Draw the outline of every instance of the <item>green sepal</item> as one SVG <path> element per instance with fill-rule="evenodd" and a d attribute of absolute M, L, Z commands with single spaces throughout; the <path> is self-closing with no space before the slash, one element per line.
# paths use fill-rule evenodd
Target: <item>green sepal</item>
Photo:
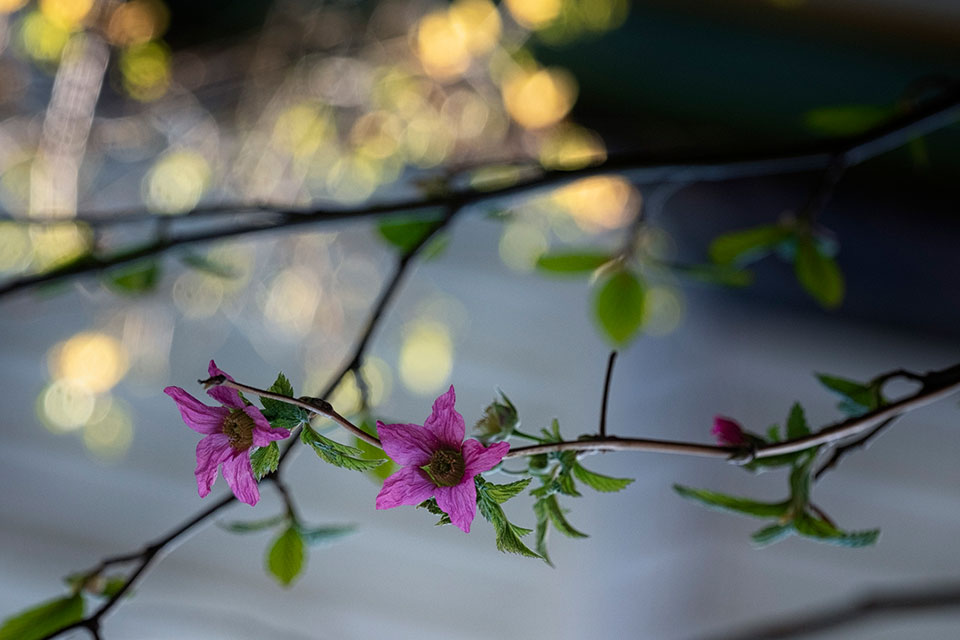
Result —
<path fill-rule="evenodd" d="M 385 462 L 386 458 L 374 459 L 361 458 L 365 454 L 361 449 L 340 443 L 325 437 L 316 432 L 309 424 L 304 423 L 300 436 L 303 443 L 312 447 L 319 457 L 325 461 L 336 466 L 356 471 L 365 472 L 372 470 Z"/>
<path fill-rule="evenodd" d="M 502 391 L 498 390 L 503 402 L 495 400 L 485 408 L 483 417 L 474 425 L 474 430 L 477 434 L 477 439 L 484 444 L 505 440 L 511 436 L 520 423 L 517 410 L 511 401 Z"/>
<path fill-rule="evenodd" d="M 83 597 L 79 592 L 69 596 L 54 599 L 21 611 L 6 619 L 0 627 L 0 640 L 37 640 L 60 630 L 83 619 L 85 605 Z"/>
<path fill-rule="evenodd" d="M 276 471 L 279 463 L 280 454 L 279 447 L 276 441 L 272 441 L 265 447 L 256 448 L 250 455 L 252 469 L 255 476 L 258 481 L 270 473 Z"/>
<path fill-rule="evenodd" d="M 616 492 L 622 490 L 635 480 L 631 478 L 616 478 L 596 473 L 585 468 L 578 462 L 575 461 L 572 466 L 572 470 L 577 479 L 598 492 Z"/>
<path fill-rule="evenodd" d="M 296 527 L 291 525 L 273 541 L 268 550 L 266 561 L 267 570 L 275 577 L 282 586 L 289 586 L 302 571 L 306 560 L 306 553 L 304 541 Z"/>
<path fill-rule="evenodd" d="M 697 501 L 712 509 L 757 517 L 782 517 L 791 505 L 789 501 L 774 503 L 761 502 L 746 498 L 732 496 L 707 490 L 696 489 L 676 484 L 672 486 L 676 492 L 683 497 Z"/>

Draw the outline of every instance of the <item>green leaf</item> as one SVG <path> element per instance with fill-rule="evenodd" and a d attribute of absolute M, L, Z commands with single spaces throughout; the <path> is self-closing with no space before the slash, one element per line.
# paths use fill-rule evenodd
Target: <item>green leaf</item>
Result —
<path fill-rule="evenodd" d="M 617 478 L 604 475 L 593 472 L 585 468 L 576 461 L 572 466 L 572 470 L 577 479 L 599 492 L 616 492 L 622 490 L 634 481 L 634 479 L 628 478 Z"/>
<path fill-rule="evenodd" d="M 533 531 L 519 527 L 509 522 L 500 504 L 488 494 L 485 481 L 479 476 L 475 476 L 478 509 L 481 514 L 494 527 L 497 548 L 503 552 L 512 553 L 528 557 L 543 558 L 538 554 L 531 550 L 520 539 Z"/>
<path fill-rule="evenodd" d="M 556 529 L 561 533 L 568 537 L 575 538 L 585 538 L 590 536 L 576 529 L 566 520 L 564 510 L 559 505 L 556 495 L 551 495 L 538 501 L 537 501 L 546 512 Z M 534 509 L 536 513 L 537 507 L 535 503 Z"/>
<path fill-rule="evenodd" d="M 258 481 L 268 474 L 276 471 L 279 463 L 280 451 L 276 441 L 272 441 L 265 447 L 261 447 L 254 450 L 250 455 L 252 468 L 255 476 Z"/>
<path fill-rule="evenodd" d="M 775 424 L 769 427 L 766 433 L 768 440 L 772 442 L 780 442 L 779 425 Z"/>
<path fill-rule="evenodd" d="M 431 513 L 435 515 L 440 516 L 440 520 L 435 524 L 438 526 L 449 525 L 451 522 L 449 515 L 440 508 L 437 503 L 435 498 L 432 497 L 417 505 L 417 509 L 422 508 L 426 509 Z"/>
<path fill-rule="evenodd" d="M 795 511 L 800 512 L 809 502 L 809 496 L 811 484 L 811 479 L 810 474 L 813 461 L 815 457 L 815 450 L 801 452 L 804 457 L 801 462 L 795 463 L 789 477 L 789 484 L 791 492 L 791 497 L 790 502 L 793 506 Z"/>
<path fill-rule="evenodd" d="M 670 264 L 668 268 L 677 273 L 707 283 L 730 287 L 748 287 L 754 282 L 754 273 L 733 265 L 721 264 L 688 265 L 676 264 Z"/>
<path fill-rule="evenodd" d="M 875 544 L 880 534 L 880 529 L 855 532 L 846 532 L 838 529 L 829 523 L 808 513 L 802 513 L 795 518 L 793 525 L 798 534 L 811 539 L 841 546 L 856 548 Z"/>
<path fill-rule="evenodd" d="M 297 523 L 296 527 L 302 541 L 308 546 L 315 546 L 330 543 L 338 539 L 356 532 L 356 527 L 352 525 L 334 525 L 318 527 L 306 527 Z"/>
<path fill-rule="evenodd" d="M 836 262 L 830 257 L 823 254 L 809 235 L 803 235 L 797 238 L 797 251 L 795 261 L 795 273 L 798 281 L 805 290 L 823 307 L 829 309 L 838 307 L 843 301 L 845 289 L 844 278 Z"/>
<path fill-rule="evenodd" d="M 300 534 L 294 526 L 290 526 L 275 540 L 269 549 L 267 557 L 267 570 L 284 586 L 289 586 L 302 571 L 305 561 L 305 551 L 304 542 Z"/>
<path fill-rule="evenodd" d="M 287 521 L 290 517 L 286 514 L 277 514 L 279 515 L 264 519 L 252 521 L 236 521 L 232 522 L 218 523 L 218 526 L 230 532 L 240 534 L 257 532 L 270 528 Z"/>
<path fill-rule="evenodd" d="M 720 235 L 712 241 L 709 250 L 709 256 L 713 262 L 723 265 L 737 264 L 742 265 L 755 261 L 767 255 L 791 236 L 791 232 L 788 228 L 778 225 L 765 225 L 740 230 Z"/>
<path fill-rule="evenodd" d="M 855 417 L 879 408 L 884 402 L 878 385 L 866 385 L 844 378 L 823 374 L 815 374 L 819 381 L 830 390 L 840 395 L 843 400 L 838 404 L 838 408 L 850 416 Z"/>
<path fill-rule="evenodd" d="M 499 391 L 503 404 L 495 400 L 485 408 L 483 417 L 474 425 L 474 430 L 478 435 L 477 439 L 486 444 L 507 439 L 520 424 L 517 409 L 503 392 Z"/>
<path fill-rule="evenodd" d="M 368 471 L 368 476 L 379 485 L 382 485 L 385 479 L 397 471 L 401 467 L 391 460 L 386 459 L 383 463 Z M 379 459 L 383 459 L 384 452 L 379 448 L 365 441 L 358 438 L 354 438 L 354 447 L 362 452 L 363 458 L 372 460 Z M 363 431 L 373 436 L 377 435 L 374 425 L 368 420 L 363 420 L 358 426 Z"/>
<path fill-rule="evenodd" d="M 497 484 L 486 482 L 485 485 L 487 495 L 496 502 L 502 504 L 522 492 L 531 482 L 533 478 L 526 478 L 507 484 Z"/>
<path fill-rule="evenodd" d="M 833 136 L 848 136 L 862 133 L 882 123 L 893 115 L 893 108 L 867 104 L 852 104 L 821 107 L 811 110 L 804 114 L 804 124 L 808 129 L 817 133 Z"/>
<path fill-rule="evenodd" d="M 301 432 L 301 441 L 305 444 L 312 446 L 319 457 L 330 464 L 352 470 L 363 472 L 372 470 L 385 462 L 386 458 L 373 459 L 361 458 L 365 454 L 361 449 L 343 444 L 322 436 L 305 423 Z"/>
<path fill-rule="evenodd" d="M 301 407 L 281 401 L 269 398 L 260 398 L 263 406 L 263 414 L 274 428 L 294 429 L 309 420 L 309 413 Z M 268 391 L 292 398 L 294 394 L 294 389 L 282 371 Z"/>
<path fill-rule="evenodd" d="M 156 286 L 160 277 L 160 267 L 158 262 L 154 260 L 148 260 L 133 263 L 110 271 L 106 276 L 106 284 L 114 290 L 122 294 L 135 295 L 143 294 L 152 291 Z"/>
<path fill-rule="evenodd" d="M 180 261 L 184 264 L 194 269 L 224 279 L 235 279 L 239 275 L 236 270 L 230 267 L 216 262 L 202 255 L 193 253 L 189 253 L 180 256 Z"/>
<path fill-rule="evenodd" d="M 549 515 L 543 507 L 538 508 L 539 501 L 534 503 L 534 512 L 537 519 L 535 542 L 535 547 L 536 551 L 547 564 L 552 567 L 554 566 L 548 554 L 547 542 L 550 522 Z"/>
<path fill-rule="evenodd" d="M 782 524 L 776 524 L 765 527 L 753 533 L 751 537 L 755 544 L 759 546 L 766 546 L 772 544 L 792 535 L 794 531 L 792 523 L 786 523 Z"/>
<path fill-rule="evenodd" d="M 711 508 L 740 514 L 758 517 L 779 517 L 786 513 L 790 503 L 786 501 L 778 503 L 766 503 L 705 490 L 695 489 L 676 484 L 672 487 L 681 496 L 698 501 Z"/>
<path fill-rule="evenodd" d="M 37 640 L 60 630 L 83 619 L 84 613 L 84 601 L 82 596 L 78 593 L 70 596 L 54 599 L 22 611 L 5 620 L 0 629 L 0 640 Z"/>
<path fill-rule="evenodd" d="M 428 236 L 432 233 L 442 219 L 444 214 L 436 212 L 428 215 L 411 215 L 407 214 L 392 216 L 381 219 L 377 226 L 377 230 L 380 236 L 390 244 L 399 249 L 403 253 L 407 253 L 416 247 Z"/>
<path fill-rule="evenodd" d="M 557 275 L 587 275 L 614 258 L 609 253 L 592 251 L 564 251 L 545 254 L 539 257 L 535 266 L 541 271 Z"/>
<path fill-rule="evenodd" d="M 127 583 L 127 579 L 122 576 L 109 576 L 106 579 L 102 589 L 99 596 L 110 599 L 119 593 Z M 132 592 L 128 591 L 125 595 L 129 596 Z"/>
<path fill-rule="evenodd" d="M 810 431 L 805 418 L 804 411 L 799 403 L 794 403 L 788 416 L 786 431 L 786 436 L 788 440 L 800 438 L 804 436 L 809 435 Z"/>
<path fill-rule="evenodd" d="M 645 289 L 638 276 L 629 271 L 623 270 L 615 273 L 604 282 L 597 292 L 594 299 L 594 310 L 596 318 L 605 335 L 616 345 L 624 345 L 632 340 L 644 322 L 644 307 Z"/>

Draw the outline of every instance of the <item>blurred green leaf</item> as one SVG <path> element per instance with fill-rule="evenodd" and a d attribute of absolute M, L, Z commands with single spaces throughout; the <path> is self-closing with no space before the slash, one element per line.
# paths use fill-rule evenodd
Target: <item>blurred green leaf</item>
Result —
<path fill-rule="evenodd" d="M 200 254 L 190 253 L 180 255 L 180 261 L 185 265 L 202 272 L 224 279 L 233 279 L 239 277 L 237 271 L 230 267 L 216 262 Z"/>
<path fill-rule="evenodd" d="M 566 251 L 544 254 L 537 259 L 536 267 L 543 272 L 560 275 L 587 275 L 614 258 L 609 253 L 592 251 Z"/>
<path fill-rule="evenodd" d="M 267 570 L 284 586 L 289 586 L 302 571 L 305 561 L 305 551 L 304 542 L 300 534 L 294 526 L 289 526 L 280 536 L 275 539 L 268 552 L 267 559 Z"/>
<path fill-rule="evenodd" d="M 843 412 L 853 417 L 865 414 L 880 407 L 884 402 L 879 385 L 867 385 L 844 378 L 823 374 L 815 374 L 819 381 L 830 390 L 842 397 L 843 401 L 837 405 Z"/>
<path fill-rule="evenodd" d="M 830 309 L 838 307 L 843 302 L 845 286 L 843 276 L 836 262 L 831 258 L 821 253 L 810 235 L 804 235 L 797 238 L 797 251 L 795 259 L 795 273 L 798 281 L 805 290 L 825 308 Z"/>
<path fill-rule="evenodd" d="M 616 478 L 596 473 L 585 468 L 579 462 L 575 462 L 572 466 L 572 470 L 577 479 L 599 492 L 616 492 L 623 489 L 634 481 L 634 479 L 628 478 Z"/>
<path fill-rule="evenodd" d="M 252 521 L 240 521 L 221 523 L 217 525 L 230 532 L 241 534 L 257 532 L 276 526 L 288 520 L 289 516 L 286 514 L 277 514 L 279 515 L 264 519 Z"/>
<path fill-rule="evenodd" d="M 474 427 L 474 431 L 478 434 L 476 439 L 485 444 L 506 440 L 520 424 L 517 409 L 503 392 L 499 391 L 501 397 L 503 401 L 502 403 L 495 400 L 485 408 L 483 417 L 480 418 Z"/>
<path fill-rule="evenodd" d="M 846 532 L 839 529 L 824 520 L 807 513 L 802 513 L 793 520 L 793 525 L 797 533 L 802 536 L 819 541 L 846 547 L 858 548 L 875 544 L 880 534 L 880 529 L 855 532 Z"/>
<path fill-rule="evenodd" d="M 433 232 L 437 225 L 444 217 L 442 213 L 435 212 L 427 215 L 413 215 L 407 214 L 391 216 L 381 219 L 377 226 L 377 230 L 380 236 L 390 244 L 398 249 L 403 253 L 409 252 Z"/>
<path fill-rule="evenodd" d="M 758 517 L 779 517 L 785 514 L 790 505 L 788 501 L 773 503 L 760 502 L 750 499 L 731 496 L 707 490 L 695 489 L 676 484 L 672 486 L 679 495 L 689 499 L 695 500 L 713 509 Z"/>
<path fill-rule="evenodd" d="M 758 260 L 768 254 L 783 242 L 791 237 L 792 231 L 782 225 L 765 225 L 740 230 L 723 234 L 713 240 L 709 248 L 709 255 L 712 261 L 720 265 L 745 264 Z"/>
<path fill-rule="evenodd" d="M 600 286 L 594 298 L 594 309 L 596 318 L 605 335 L 616 345 L 623 345 L 631 341 L 644 323 L 644 307 L 645 289 L 639 278 L 630 271 L 623 270 L 615 273 Z"/>
<path fill-rule="evenodd" d="M 730 264 L 708 264 L 698 265 L 668 264 L 669 269 L 677 273 L 707 283 L 730 287 L 743 287 L 750 286 L 754 280 L 754 273 Z"/>
<path fill-rule="evenodd" d="M 779 541 L 793 534 L 794 530 L 791 522 L 780 524 L 774 524 L 763 528 L 755 532 L 751 536 L 752 540 L 759 546 L 766 546 Z"/>
<path fill-rule="evenodd" d="M 356 531 L 356 527 L 352 525 L 333 525 L 317 527 L 307 527 L 296 523 L 296 527 L 302 541 L 308 546 L 313 546 L 330 543 L 340 538 L 350 535 Z"/>
<path fill-rule="evenodd" d="M 794 403 L 788 416 L 786 430 L 786 436 L 788 440 L 796 439 L 807 435 L 811 432 L 806 421 L 804 411 L 802 407 L 799 403 Z"/>
<path fill-rule="evenodd" d="M 770 442 L 776 442 L 780 441 L 779 428 L 779 424 L 775 424 L 770 426 L 766 432 L 767 438 Z"/>
<path fill-rule="evenodd" d="M 160 277 L 160 264 L 154 260 L 148 260 L 133 263 L 110 270 L 105 277 L 106 284 L 112 289 L 122 294 L 135 295 L 147 293 L 155 289 Z"/>
<path fill-rule="evenodd" d="M 852 104 L 821 107 L 808 111 L 804 116 L 804 124 L 808 129 L 817 133 L 833 136 L 847 136 L 860 134 L 886 121 L 894 115 L 894 110 L 890 107 L 884 107 L 866 104 Z"/>
<path fill-rule="evenodd" d="M 253 473 L 258 481 L 268 474 L 276 470 L 279 463 L 280 451 L 276 441 L 272 441 L 265 447 L 261 447 L 254 450 L 250 455 Z"/>
<path fill-rule="evenodd" d="M 127 582 L 126 578 L 122 576 L 108 576 L 105 581 L 102 589 L 100 593 L 101 597 L 107 598 L 111 598 L 118 594 L 123 589 Z M 129 597 L 131 593 L 129 590 L 125 595 Z"/>
<path fill-rule="evenodd" d="M 37 640 L 53 633 L 83 619 L 84 613 L 84 601 L 82 596 L 78 593 L 70 596 L 54 599 L 24 610 L 5 620 L 0 629 L 0 640 Z"/>

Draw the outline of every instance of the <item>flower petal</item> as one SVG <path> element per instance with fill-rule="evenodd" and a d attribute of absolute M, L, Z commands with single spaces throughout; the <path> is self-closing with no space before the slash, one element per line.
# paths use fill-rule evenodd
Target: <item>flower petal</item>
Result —
<path fill-rule="evenodd" d="M 245 405 L 236 389 L 220 386 L 216 386 L 207 390 L 207 394 L 225 406 L 233 408 L 244 408 Z M 234 378 L 217 367 L 213 359 L 208 366 L 208 372 L 210 377 L 222 375 L 227 379 L 232 381 Z"/>
<path fill-rule="evenodd" d="M 468 478 L 466 474 L 460 484 L 450 487 L 437 487 L 435 494 L 438 506 L 449 515 L 452 523 L 466 533 L 469 533 L 471 524 L 476 514 L 476 487 L 472 476 Z"/>
<path fill-rule="evenodd" d="M 249 454 L 245 451 L 235 451 L 233 456 L 223 463 L 223 473 L 224 477 L 237 499 L 252 506 L 260 500 L 260 494 L 253 473 Z"/>
<path fill-rule="evenodd" d="M 386 425 L 378 420 L 377 428 L 382 448 L 389 457 L 400 465 L 420 467 L 428 463 L 432 455 L 439 447 L 439 443 L 432 433 L 419 425 L 411 424 L 394 424 Z"/>
<path fill-rule="evenodd" d="M 271 441 L 280 440 L 290 437 L 290 431 L 286 429 L 276 429 L 272 427 L 257 407 L 251 405 L 244 408 L 244 412 L 254 421 L 254 427 L 252 433 L 254 446 L 261 447 L 267 446 Z"/>
<path fill-rule="evenodd" d="M 201 498 L 205 497 L 209 494 L 216 479 L 218 466 L 232 456 L 234 450 L 230 447 L 228 435 L 223 434 L 212 434 L 200 440 L 196 448 L 196 456 L 197 464 L 195 472 L 199 494 Z"/>
<path fill-rule="evenodd" d="M 229 414 L 229 410 L 223 407 L 211 407 L 204 404 L 195 398 L 183 389 L 175 386 L 171 386 L 164 389 L 164 393 L 173 398 L 177 405 L 183 419 L 187 426 L 199 433 L 206 434 L 213 434 L 222 432 L 222 425 L 225 418 Z"/>
<path fill-rule="evenodd" d="M 432 413 L 424 423 L 424 428 L 433 433 L 440 443 L 458 450 L 465 436 L 465 424 L 462 415 L 454 409 L 456 396 L 452 384 L 448 391 L 437 398 L 433 406 Z"/>
<path fill-rule="evenodd" d="M 747 439 L 740 425 L 735 420 L 722 416 L 718 415 L 714 417 L 714 424 L 711 432 L 715 437 L 719 446 L 738 446 L 747 444 Z"/>
<path fill-rule="evenodd" d="M 416 467 L 409 466 L 401 469 L 384 480 L 383 486 L 376 499 L 376 509 L 387 509 L 405 505 L 416 505 L 431 497 L 434 493 L 435 487 L 428 477 Z"/>
<path fill-rule="evenodd" d="M 462 453 L 465 466 L 464 477 L 472 477 L 482 472 L 490 470 L 500 462 L 509 450 L 510 446 L 507 442 L 498 442 L 486 447 L 474 438 L 463 442 Z"/>

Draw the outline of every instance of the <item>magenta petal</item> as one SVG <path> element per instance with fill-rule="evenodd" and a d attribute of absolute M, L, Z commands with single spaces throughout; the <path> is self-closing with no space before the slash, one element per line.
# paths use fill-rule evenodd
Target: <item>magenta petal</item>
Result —
<path fill-rule="evenodd" d="M 212 434 L 200 440 L 197 445 L 196 450 L 197 465 L 195 471 L 199 496 L 204 498 L 209 494 L 216 479 L 218 466 L 232 456 L 234 450 L 230 447 L 228 435 L 222 434 Z"/>
<path fill-rule="evenodd" d="M 164 389 L 164 393 L 174 399 L 184 421 L 188 427 L 201 434 L 213 434 L 221 432 L 223 421 L 229 413 L 228 409 L 221 407 L 211 407 L 204 404 L 195 398 L 183 389 L 175 386 L 171 386 Z"/>
<path fill-rule="evenodd" d="M 256 481 L 254 477 L 249 454 L 245 451 L 236 451 L 232 457 L 223 463 L 223 473 L 224 477 L 237 499 L 252 506 L 259 502 L 260 496 Z"/>
<path fill-rule="evenodd" d="M 433 453 L 440 447 L 435 435 L 418 425 L 410 424 L 387 424 L 377 421 L 377 430 L 383 449 L 391 459 L 401 465 L 419 467 L 427 464 Z"/>
<path fill-rule="evenodd" d="M 254 428 L 252 432 L 253 440 L 253 444 L 258 447 L 262 447 L 266 446 L 272 441 L 284 439 L 290 437 L 290 431 L 286 429 L 274 429 L 269 423 L 258 408 L 251 405 L 244 408 L 244 412 L 254 421 Z"/>
<path fill-rule="evenodd" d="M 376 499 L 376 509 L 387 509 L 405 505 L 416 505 L 431 497 L 436 487 L 417 467 L 408 466 L 401 469 L 384 480 L 383 486 Z"/>
<path fill-rule="evenodd" d="M 476 514 L 476 488 L 473 478 L 465 475 L 463 480 L 460 484 L 450 487 L 436 487 L 435 494 L 438 506 L 449 515 L 452 523 L 466 533 L 469 533 L 471 524 Z"/>
<path fill-rule="evenodd" d="M 437 398 L 433 406 L 432 413 L 424 423 L 424 428 L 434 434 L 440 443 L 452 448 L 459 448 L 465 436 L 465 424 L 462 415 L 454 409 L 456 397 L 452 384 L 448 391 Z"/>
<path fill-rule="evenodd" d="M 244 408 L 245 405 L 236 389 L 220 386 L 216 386 L 207 390 L 207 394 L 225 406 L 233 408 Z M 234 378 L 217 367 L 213 359 L 208 366 L 208 372 L 210 377 L 222 375 L 227 379 L 232 381 Z"/>
<path fill-rule="evenodd" d="M 465 477 L 472 477 L 479 473 L 488 471 L 498 464 L 509 450 L 510 446 L 507 442 L 498 442 L 486 447 L 474 438 L 463 442 L 462 453 L 465 465 Z"/>
<path fill-rule="evenodd" d="M 714 417 L 714 424 L 711 432 L 720 446 L 738 446 L 746 444 L 747 440 L 743 431 L 739 424 L 733 420 L 719 415 Z"/>

